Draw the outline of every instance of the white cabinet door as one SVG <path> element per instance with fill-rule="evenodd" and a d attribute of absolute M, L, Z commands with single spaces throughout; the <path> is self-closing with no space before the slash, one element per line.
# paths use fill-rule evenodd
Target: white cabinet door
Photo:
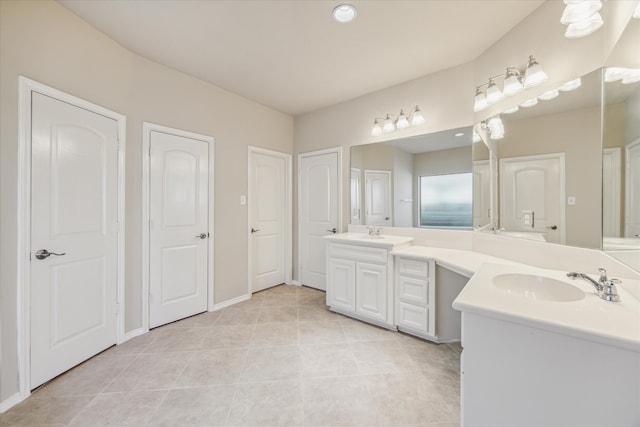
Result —
<path fill-rule="evenodd" d="M 356 262 L 351 260 L 346 260 L 333 258 L 329 258 L 328 265 L 327 295 L 329 299 L 328 304 L 332 307 L 344 309 L 351 311 L 355 311 L 356 273 Z"/>
<path fill-rule="evenodd" d="M 357 313 L 368 317 L 386 322 L 387 318 L 386 292 L 387 292 L 386 280 L 387 274 L 385 265 L 379 265 L 364 263 L 357 263 L 356 270 L 356 311 Z"/>

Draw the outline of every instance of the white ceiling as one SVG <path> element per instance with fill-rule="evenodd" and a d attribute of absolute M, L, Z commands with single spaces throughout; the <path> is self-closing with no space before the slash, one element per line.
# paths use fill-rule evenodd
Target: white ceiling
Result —
<path fill-rule="evenodd" d="M 339 24 L 331 19 L 331 10 L 341 1 L 325 0 L 179 1 L 167 0 L 57 0 L 64 6 L 123 46 L 137 54 L 283 112 L 293 115 L 306 113 L 473 60 L 541 4 L 543 0 L 438 0 L 404 1 L 400 0 L 348 1 L 358 9 L 357 19 L 349 24 Z"/>

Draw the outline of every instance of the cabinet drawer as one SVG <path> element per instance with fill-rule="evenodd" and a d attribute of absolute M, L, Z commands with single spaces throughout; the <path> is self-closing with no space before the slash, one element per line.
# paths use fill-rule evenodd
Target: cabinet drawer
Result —
<path fill-rule="evenodd" d="M 399 275 L 397 278 L 397 282 L 398 296 L 399 300 L 407 303 L 416 304 L 423 306 L 427 306 L 430 302 L 428 297 L 429 291 L 429 284 L 426 278 L 420 279 Z"/>
<path fill-rule="evenodd" d="M 427 334 L 429 333 L 429 309 L 425 307 L 421 307 L 406 303 L 398 302 L 397 323 L 398 326 L 412 329 Z"/>
<path fill-rule="evenodd" d="M 331 243 L 328 249 L 329 257 L 347 259 L 384 264 L 387 264 L 387 255 L 388 253 L 386 249 L 344 244 Z"/>
<path fill-rule="evenodd" d="M 402 258 L 398 257 L 397 261 L 398 265 L 398 271 L 400 275 L 408 276 L 412 276 L 427 279 L 429 272 L 429 262 Z"/>

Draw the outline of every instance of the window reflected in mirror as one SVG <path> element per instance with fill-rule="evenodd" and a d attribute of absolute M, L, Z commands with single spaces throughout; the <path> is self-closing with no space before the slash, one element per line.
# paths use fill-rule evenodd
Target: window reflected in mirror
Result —
<path fill-rule="evenodd" d="M 420 186 L 420 227 L 449 228 L 471 228 L 472 222 L 473 182 L 472 173 L 460 173 L 443 175 L 421 176 L 419 180 Z"/>

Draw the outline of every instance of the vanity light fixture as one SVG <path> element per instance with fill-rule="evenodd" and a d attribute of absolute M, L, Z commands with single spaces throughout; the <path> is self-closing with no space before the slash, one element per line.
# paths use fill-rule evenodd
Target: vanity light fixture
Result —
<path fill-rule="evenodd" d="M 538 99 L 541 100 L 546 101 L 551 100 L 559 96 L 559 90 L 557 89 L 552 89 L 538 96 Z"/>
<path fill-rule="evenodd" d="M 571 38 L 578 38 L 586 36 L 593 33 L 603 26 L 604 22 L 599 12 L 602 8 L 602 0 L 563 0 L 566 5 L 560 20 L 561 23 L 568 26 L 564 37 Z"/>
<path fill-rule="evenodd" d="M 515 113 L 519 111 L 519 107 L 520 106 L 516 105 L 503 111 L 504 114 L 511 114 Z"/>
<path fill-rule="evenodd" d="M 332 15 L 335 21 L 342 23 L 347 23 L 351 22 L 355 19 L 357 15 L 357 11 L 353 5 L 347 4 L 342 4 L 335 7 L 332 11 Z"/>
<path fill-rule="evenodd" d="M 639 2 L 635 9 L 633 13 L 632 17 L 636 19 L 640 19 L 640 4 Z"/>
<path fill-rule="evenodd" d="M 611 83 L 612 82 L 619 81 L 623 84 L 630 84 L 635 83 L 640 81 L 640 69 L 625 68 L 619 67 L 610 67 L 605 69 L 605 82 Z"/>
<path fill-rule="evenodd" d="M 481 138 L 479 134 L 474 130 L 473 129 L 472 141 L 473 143 L 477 143 L 481 141 Z"/>
<path fill-rule="evenodd" d="M 486 83 L 476 87 L 476 91 L 474 99 L 474 111 L 477 112 L 486 108 L 490 105 L 499 102 L 507 96 L 512 96 L 527 88 L 532 87 L 546 81 L 548 77 L 534 57 L 530 54 L 527 66 L 521 71 L 515 67 L 507 67 L 505 73 L 490 77 Z M 499 88 L 495 81 L 503 76 L 503 90 Z M 482 90 L 486 85 L 486 90 Z"/>
<path fill-rule="evenodd" d="M 533 106 L 537 105 L 538 101 L 538 98 L 533 98 L 519 104 L 520 107 L 528 108 Z"/>
<path fill-rule="evenodd" d="M 394 131 L 397 129 L 402 129 L 423 124 L 425 120 L 417 104 L 408 114 L 405 114 L 403 108 L 398 115 L 387 113 L 386 118 L 375 118 L 371 133 L 372 136 L 377 137 L 385 133 L 389 133 Z"/>
<path fill-rule="evenodd" d="M 505 130 L 504 125 L 499 115 L 492 117 L 486 121 L 483 121 L 482 124 L 483 129 L 489 130 L 489 137 L 494 140 L 504 139 L 505 134 Z"/>

